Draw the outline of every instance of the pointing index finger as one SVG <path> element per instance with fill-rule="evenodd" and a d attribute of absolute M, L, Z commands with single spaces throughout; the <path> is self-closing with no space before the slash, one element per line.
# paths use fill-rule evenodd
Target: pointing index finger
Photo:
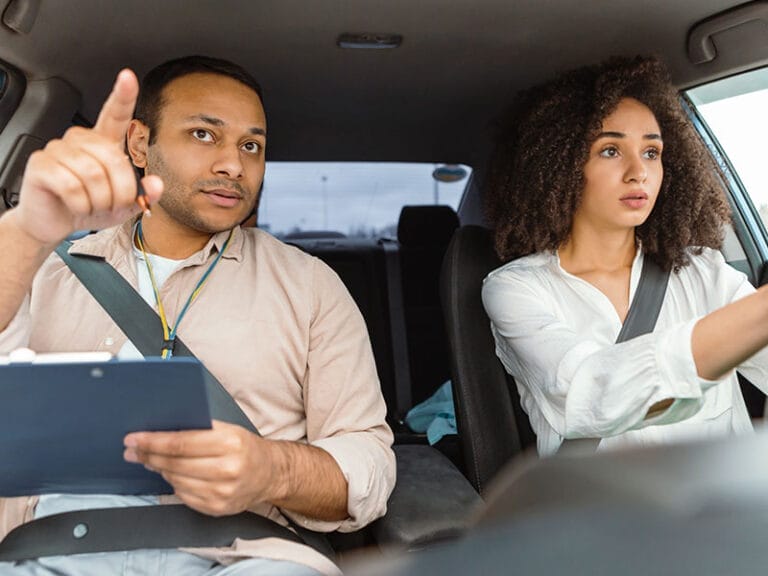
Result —
<path fill-rule="evenodd" d="M 115 141 L 122 147 L 129 124 L 132 118 L 139 89 L 138 80 L 133 72 L 128 69 L 123 69 L 118 75 L 111 91 L 100 112 L 93 131 Z"/>

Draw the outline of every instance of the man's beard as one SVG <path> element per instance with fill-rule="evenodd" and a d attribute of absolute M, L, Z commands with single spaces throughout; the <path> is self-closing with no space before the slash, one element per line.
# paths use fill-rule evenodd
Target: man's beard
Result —
<path fill-rule="evenodd" d="M 213 179 L 196 182 L 190 187 L 182 183 L 176 175 L 168 166 L 156 145 L 150 147 L 147 159 L 147 173 L 157 175 L 164 181 L 164 191 L 158 202 L 159 206 L 176 221 L 189 228 L 207 234 L 213 234 L 228 230 L 235 226 L 249 214 L 255 204 L 256 198 L 245 189 L 241 184 L 225 179 Z M 195 211 L 190 200 L 196 193 L 195 189 L 218 187 L 235 189 L 245 201 L 251 200 L 252 204 L 249 210 L 244 212 L 242 218 L 234 218 L 232 223 L 228 225 L 218 225 L 207 221 Z"/>

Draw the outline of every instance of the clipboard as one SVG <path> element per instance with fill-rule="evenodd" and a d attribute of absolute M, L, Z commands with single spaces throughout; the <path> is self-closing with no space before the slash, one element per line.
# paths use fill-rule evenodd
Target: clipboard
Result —
<path fill-rule="evenodd" d="M 95 494 L 170 494 L 173 490 L 159 474 L 123 460 L 123 438 L 128 432 L 211 429 L 211 422 L 202 364 L 194 358 L 161 359 L 149 358 L 135 361 L 28 363 L 10 363 L 0 366 L 0 498 L 52 493 Z"/>

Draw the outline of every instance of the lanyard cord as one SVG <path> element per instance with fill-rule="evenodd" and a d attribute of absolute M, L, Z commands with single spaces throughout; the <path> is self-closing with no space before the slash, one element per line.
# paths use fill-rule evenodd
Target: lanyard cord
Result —
<path fill-rule="evenodd" d="M 169 326 L 161 299 L 158 287 L 155 279 L 150 260 L 145 249 L 141 221 L 140 219 L 137 226 L 137 232 L 136 237 L 137 243 L 144 257 L 154 294 L 163 330 L 163 334 L 164 340 L 161 355 L 163 359 L 168 359 L 172 357 L 174 343 L 178 327 L 191 304 L 197 298 L 210 274 L 219 261 L 226 249 L 233 234 L 233 229 L 224 243 L 221 250 L 217 254 L 213 261 L 200 279 L 187 300 L 178 316 L 174 327 Z"/>

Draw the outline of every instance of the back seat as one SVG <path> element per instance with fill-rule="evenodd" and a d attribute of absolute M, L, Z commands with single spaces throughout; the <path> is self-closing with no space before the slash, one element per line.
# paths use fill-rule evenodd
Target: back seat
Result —
<path fill-rule="evenodd" d="M 388 409 L 388 419 L 402 439 L 406 433 L 401 423 L 405 410 L 429 396 L 449 375 L 449 355 L 439 298 L 439 272 L 446 246 L 459 221 L 455 213 L 449 206 L 406 206 L 401 213 L 398 230 L 402 245 L 393 240 L 354 238 L 286 238 L 285 241 L 321 259 L 339 275 L 360 309 L 368 328 L 384 398 Z M 388 265 L 397 264 L 397 271 L 388 270 Z M 402 390 L 403 381 L 408 384 L 408 390 Z M 396 328 L 394 337 L 392 331 L 393 321 Z"/>
<path fill-rule="evenodd" d="M 412 387 L 412 400 L 414 404 L 424 401 L 444 382 L 450 378 L 450 352 L 440 299 L 440 272 L 446 250 L 455 231 L 459 226 L 459 219 L 456 213 L 450 206 L 438 205 L 403 206 L 400 215 L 397 234 L 400 248 L 403 300 Z"/>

